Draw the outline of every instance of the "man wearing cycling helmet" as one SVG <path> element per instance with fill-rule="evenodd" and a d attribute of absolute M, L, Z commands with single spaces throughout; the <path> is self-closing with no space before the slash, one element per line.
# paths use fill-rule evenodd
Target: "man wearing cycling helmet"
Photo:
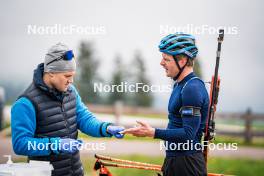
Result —
<path fill-rule="evenodd" d="M 209 101 L 208 93 L 202 80 L 197 77 L 193 71 L 194 61 L 198 52 L 198 50 L 195 44 L 195 39 L 192 35 L 180 33 L 170 34 L 162 39 L 159 45 L 159 49 L 162 54 L 162 59 L 160 64 L 165 70 L 167 77 L 171 77 L 175 82 L 169 101 L 168 108 L 168 116 L 169 122 L 166 129 L 154 128 L 148 124 L 143 122 L 138 122 L 140 126 L 125 130 L 124 133 L 132 134 L 135 136 L 146 136 L 164 140 L 166 151 L 166 157 L 163 164 L 162 171 L 164 176 L 207 175 L 205 160 L 202 151 L 201 142 L 203 133 L 205 128 L 205 124 L 208 111 Z"/>

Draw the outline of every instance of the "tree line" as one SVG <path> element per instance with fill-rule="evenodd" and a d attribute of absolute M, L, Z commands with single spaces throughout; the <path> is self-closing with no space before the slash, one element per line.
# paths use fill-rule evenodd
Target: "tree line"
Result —
<path fill-rule="evenodd" d="M 111 77 L 109 81 L 102 79 L 99 73 L 100 69 L 100 64 L 99 59 L 95 57 L 93 52 L 94 50 L 92 43 L 85 41 L 81 41 L 79 48 L 79 55 L 77 59 L 78 68 L 76 85 L 78 89 L 83 101 L 87 103 L 100 104 L 113 104 L 118 101 L 122 101 L 125 105 L 139 106 L 143 106 L 147 107 L 152 105 L 153 100 L 153 96 L 150 91 L 145 91 L 139 88 L 137 92 L 121 91 L 123 92 L 113 91 L 106 93 L 101 93 L 94 90 L 94 85 L 100 83 L 111 85 L 121 85 L 122 83 L 131 84 L 141 83 L 141 84 L 150 86 L 151 83 L 146 74 L 146 69 L 143 56 L 140 51 L 136 51 L 134 55 L 133 61 L 127 66 L 123 61 L 121 55 L 118 54 L 115 56 L 113 64 L 110 66 L 115 70 L 111 73 Z M 110 67 L 107 68 L 110 69 Z"/>

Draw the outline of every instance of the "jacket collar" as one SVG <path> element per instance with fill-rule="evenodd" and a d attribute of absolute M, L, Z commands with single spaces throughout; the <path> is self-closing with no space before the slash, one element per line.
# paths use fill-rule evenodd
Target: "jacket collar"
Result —
<path fill-rule="evenodd" d="M 193 77 L 195 77 L 195 76 L 194 72 L 189 73 L 187 76 L 183 77 L 185 78 L 183 79 L 179 82 L 177 83 L 179 84 L 183 84 L 187 82 L 187 81 Z"/>
<path fill-rule="evenodd" d="M 195 72 L 192 72 L 190 73 L 186 76 L 179 82 L 176 81 L 173 87 L 175 88 L 176 87 L 179 85 L 181 85 L 185 83 L 190 79 L 196 76 L 194 73 Z"/>
<path fill-rule="evenodd" d="M 63 101 L 63 98 L 67 95 L 72 91 L 71 87 L 69 86 L 68 90 L 65 92 L 58 91 L 57 89 L 48 87 L 43 80 L 44 67 L 44 63 L 40 63 L 34 71 L 33 80 L 33 84 L 34 82 L 35 86 L 39 88 L 49 95 L 56 99 L 60 101 Z"/>

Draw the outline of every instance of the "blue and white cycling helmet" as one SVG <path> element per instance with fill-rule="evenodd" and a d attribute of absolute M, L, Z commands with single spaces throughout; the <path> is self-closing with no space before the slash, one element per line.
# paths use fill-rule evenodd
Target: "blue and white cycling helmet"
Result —
<path fill-rule="evenodd" d="M 171 34 L 167 36 L 162 39 L 159 45 L 159 51 L 173 56 L 174 59 L 179 70 L 178 74 L 172 79 L 177 80 L 183 71 L 186 66 L 189 59 L 194 60 L 198 52 L 198 49 L 195 44 L 195 37 L 189 34 L 179 33 L 174 33 L 176 34 Z M 187 56 L 187 60 L 186 64 L 182 67 L 179 65 L 178 60 L 176 57 L 178 55 L 183 55 Z"/>
<path fill-rule="evenodd" d="M 185 55 L 190 59 L 194 59 L 196 56 L 198 52 L 198 49 L 195 44 L 195 37 L 189 34 L 179 33 L 174 33 L 176 34 L 171 34 L 167 36 L 162 39 L 159 45 L 159 48 L 160 52 L 161 52 L 174 56 L 182 54 Z"/>

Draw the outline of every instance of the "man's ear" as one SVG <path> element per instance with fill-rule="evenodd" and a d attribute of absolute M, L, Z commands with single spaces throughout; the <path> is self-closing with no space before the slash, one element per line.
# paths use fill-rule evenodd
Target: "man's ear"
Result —
<path fill-rule="evenodd" d="M 187 60 L 187 58 L 186 57 L 182 57 L 182 58 L 178 60 L 179 65 L 184 66 L 186 64 Z"/>

